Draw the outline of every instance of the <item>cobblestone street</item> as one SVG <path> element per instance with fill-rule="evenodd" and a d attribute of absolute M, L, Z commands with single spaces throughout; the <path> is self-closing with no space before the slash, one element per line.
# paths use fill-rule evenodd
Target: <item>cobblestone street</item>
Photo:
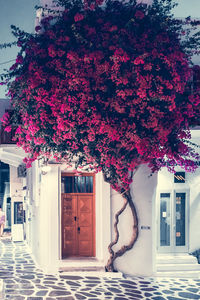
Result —
<path fill-rule="evenodd" d="M 61 299 L 71 300 L 76 299 L 88 299 L 92 300 L 99 299 L 114 299 L 118 300 L 127 299 L 136 299 L 134 300 L 144 299 L 148 300 L 152 299 L 157 300 L 196 299 L 200 299 L 200 279 L 168 279 L 144 278 L 140 277 L 134 278 L 109 278 L 108 273 L 94 276 L 87 272 L 84 276 L 70 273 L 61 273 L 53 276 L 44 273 L 36 267 L 32 258 L 24 242 L 12 242 L 9 237 L 5 237 L 0 240 L 0 277 L 4 282 L 4 295 L 2 299 L 8 299 L 19 300 Z"/>

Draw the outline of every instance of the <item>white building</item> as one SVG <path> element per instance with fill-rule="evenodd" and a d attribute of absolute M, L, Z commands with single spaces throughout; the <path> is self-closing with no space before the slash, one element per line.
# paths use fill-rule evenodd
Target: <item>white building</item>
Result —
<path fill-rule="evenodd" d="M 34 162 L 32 168 L 28 169 L 26 177 L 18 177 L 17 171 L 22 162 L 24 152 L 13 145 L 0 145 L 0 160 L 10 165 L 10 194 L 12 205 L 12 231 L 14 240 L 20 240 L 24 236 L 37 262 L 45 271 L 54 273 L 60 270 L 103 270 L 109 257 L 108 246 L 114 238 L 113 226 L 116 212 L 123 206 L 123 198 L 113 190 L 104 181 L 101 173 L 95 175 L 91 173 L 77 177 L 72 169 L 67 169 L 64 164 L 49 163 L 48 168 L 39 161 Z M 134 248 L 115 260 L 115 269 L 126 274 L 148 276 L 200 276 L 200 266 L 194 256 L 188 254 L 200 249 L 200 168 L 194 174 L 186 173 L 178 168 L 175 175 L 164 169 L 150 177 L 150 170 L 143 164 L 136 173 L 131 189 L 139 220 L 139 236 Z M 114 251 L 130 241 L 133 223 L 130 210 L 128 206 L 119 219 L 119 227 L 120 237 L 118 243 L 114 247 Z M 192 140 L 198 144 L 200 139 L 200 129 L 192 130 Z M 14 216 L 15 206 L 19 213 L 19 225 Z M 21 202 L 25 216 L 21 226 L 22 214 Z M 16 232 L 19 228 L 23 229 L 23 234 Z M 20 203 L 17 207 L 16 201 Z"/>

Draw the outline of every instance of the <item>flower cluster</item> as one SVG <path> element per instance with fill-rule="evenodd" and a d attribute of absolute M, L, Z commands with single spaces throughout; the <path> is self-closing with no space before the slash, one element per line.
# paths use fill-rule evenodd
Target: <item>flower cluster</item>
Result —
<path fill-rule="evenodd" d="M 8 114 L 3 119 L 8 126 L 13 125 L 17 128 L 15 134 L 17 145 L 23 148 L 31 157 L 25 162 L 29 164 L 40 156 L 51 156 L 57 161 L 62 160 L 70 163 L 77 156 L 76 163 L 80 166 L 91 165 L 97 172 L 101 170 L 115 190 L 128 189 L 131 180 L 131 173 L 142 164 L 148 164 L 153 173 L 166 164 L 172 171 L 177 163 L 189 171 L 195 169 L 197 156 L 184 140 L 190 136 L 189 129 L 191 122 L 198 121 L 200 116 L 200 98 L 197 94 L 189 96 L 186 88 L 191 76 L 191 69 L 189 65 L 189 59 L 179 38 L 180 28 L 172 18 L 163 14 L 162 3 L 148 6 L 131 1 L 129 2 L 107 1 L 103 7 L 100 3 L 84 3 L 84 8 L 80 4 L 64 10 L 53 24 L 51 18 L 43 21 L 44 26 L 42 32 L 23 38 L 20 34 L 18 44 L 22 49 L 10 71 L 16 77 L 9 85 L 9 93 L 12 103 L 13 113 L 8 121 Z"/>

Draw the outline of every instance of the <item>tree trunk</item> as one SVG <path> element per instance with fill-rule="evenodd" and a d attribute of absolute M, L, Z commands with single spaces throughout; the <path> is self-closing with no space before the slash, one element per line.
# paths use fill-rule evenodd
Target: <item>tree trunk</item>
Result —
<path fill-rule="evenodd" d="M 107 272 L 111 272 L 115 271 L 114 266 L 114 262 L 116 258 L 121 256 L 127 251 L 133 248 L 134 245 L 137 240 L 138 236 L 138 219 L 137 214 L 134 203 L 133 203 L 131 194 L 130 189 L 121 194 L 125 200 L 122 208 L 116 213 L 115 218 L 114 228 L 115 232 L 115 238 L 113 242 L 112 241 L 108 247 L 108 248 L 110 255 L 110 257 L 105 267 Z M 118 228 L 117 226 L 119 221 L 119 217 L 127 207 L 128 203 L 131 210 L 131 211 L 133 219 L 133 226 L 132 233 L 130 241 L 127 245 L 123 245 L 120 249 L 115 252 L 113 251 L 112 247 L 118 242 L 119 238 L 119 233 Z"/>

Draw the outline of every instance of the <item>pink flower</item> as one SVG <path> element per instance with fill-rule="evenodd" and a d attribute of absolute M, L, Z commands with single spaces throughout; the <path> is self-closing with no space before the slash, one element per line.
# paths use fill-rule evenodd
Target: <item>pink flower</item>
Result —
<path fill-rule="evenodd" d="M 141 10 L 137 10 L 135 14 L 135 17 L 138 19 L 143 19 L 144 18 L 144 14 Z"/>
<path fill-rule="evenodd" d="M 4 114 L 0 121 L 5 125 L 7 125 L 9 121 L 10 116 L 8 112 L 4 113 Z"/>
<path fill-rule="evenodd" d="M 108 30 L 111 32 L 116 31 L 118 29 L 117 26 L 113 26 Z"/>
<path fill-rule="evenodd" d="M 75 22 L 77 22 L 83 20 L 84 18 L 83 14 L 77 13 L 74 17 Z"/>
<path fill-rule="evenodd" d="M 19 127 L 18 127 L 15 132 L 15 134 L 21 134 L 22 132 L 21 128 Z"/>
<path fill-rule="evenodd" d="M 4 130 L 7 132 L 11 132 L 12 128 L 10 124 L 9 126 L 6 126 Z"/>
<path fill-rule="evenodd" d="M 20 55 L 18 55 L 16 59 L 16 63 L 18 64 L 22 64 L 23 62 L 23 57 Z"/>
<path fill-rule="evenodd" d="M 135 65 L 144 64 L 144 60 L 139 57 L 137 57 L 133 62 Z"/>
<path fill-rule="evenodd" d="M 56 55 L 56 50 L 54 46 L 52 45 L 51 44 L 48 48 L 48 53 L 50 57 L 55 57 Z"/>
<path fill-rule="evenodd" d="M 37 32 L 41 30 L 41 26 L 36 26 L 35 29 L 36 33 Z"/>

